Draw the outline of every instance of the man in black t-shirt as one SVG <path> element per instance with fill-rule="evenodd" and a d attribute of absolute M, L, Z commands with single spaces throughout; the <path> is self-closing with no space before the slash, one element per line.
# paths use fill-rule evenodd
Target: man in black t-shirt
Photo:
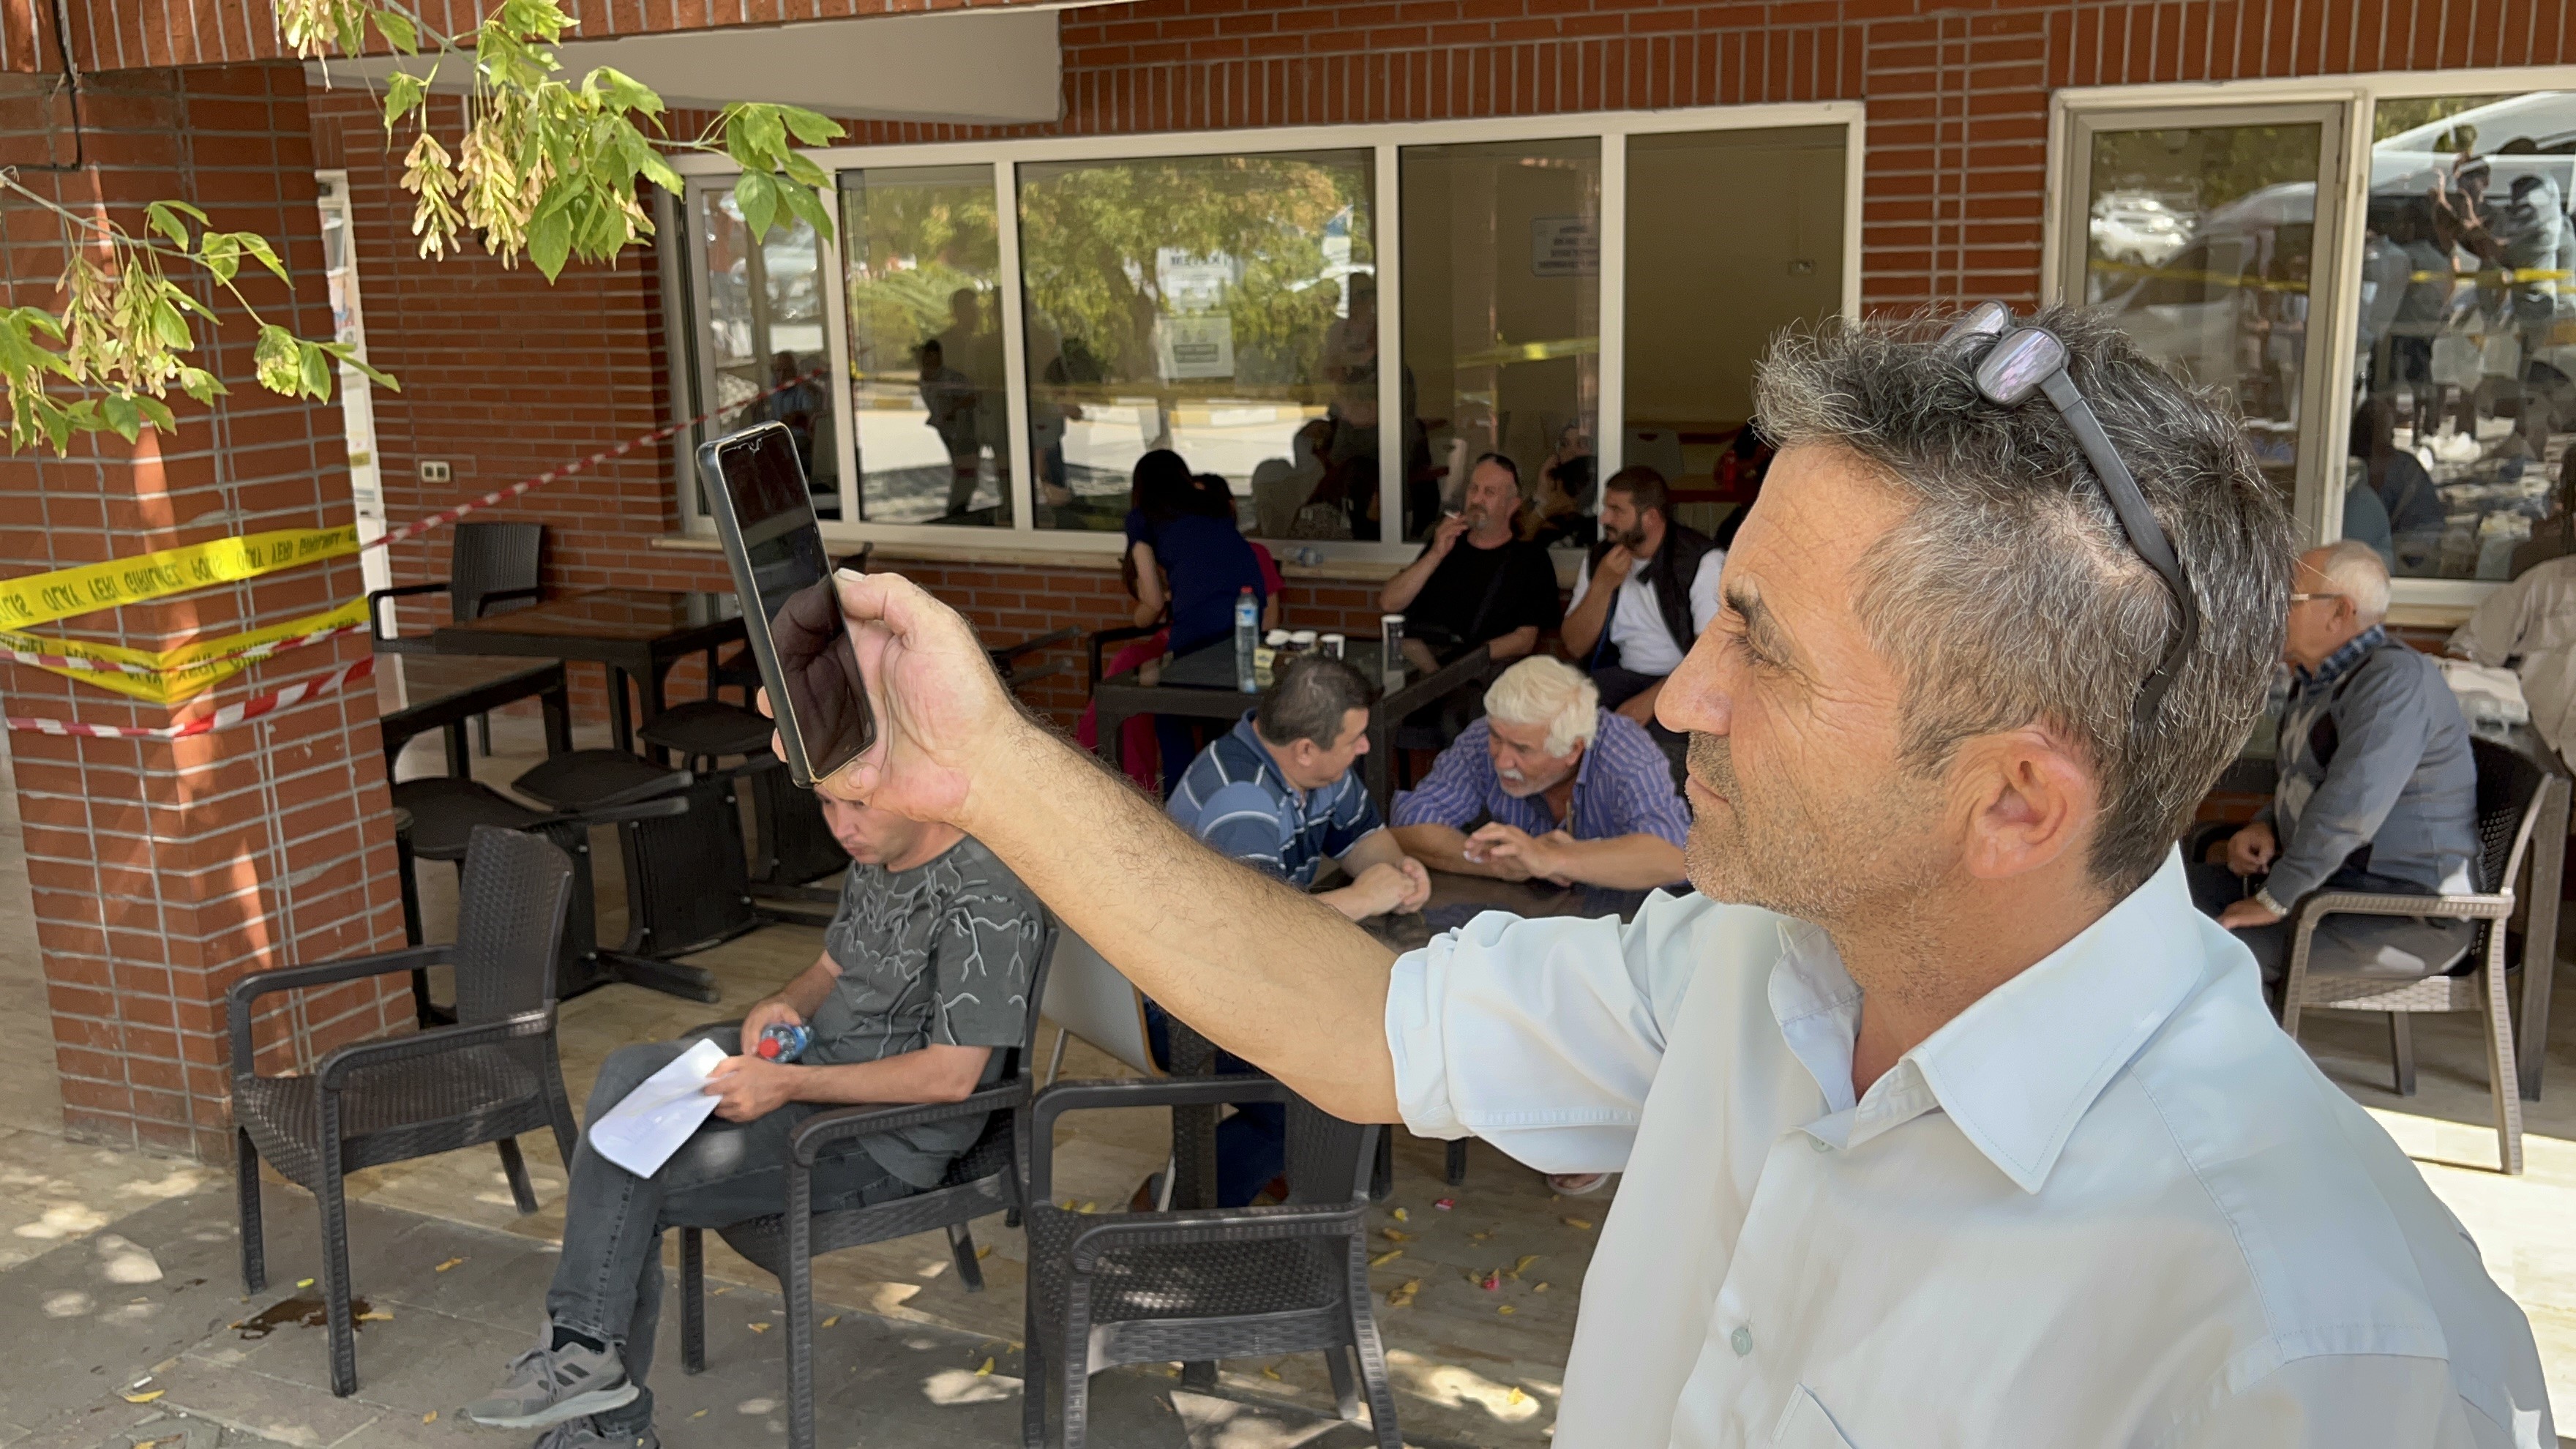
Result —
<path fill-rule="evenodd" d="M 1516 467 L 1507 457 L 1488 453 L 1471 468 L 1462 511 L 1441 519 L 1418 559 L 1388 582 L 1381 594 L 1382 609 L 1406 614 L 1406 634 L 1442 648 L 1489 642 L 1491 658 L 1498 663 L 1530 654 L 1542 633 L 1559 625 L 1561 611 L 1554 567 L 1544 547 L 1518 538 L 1514 526 L 1521 503 Z"/>

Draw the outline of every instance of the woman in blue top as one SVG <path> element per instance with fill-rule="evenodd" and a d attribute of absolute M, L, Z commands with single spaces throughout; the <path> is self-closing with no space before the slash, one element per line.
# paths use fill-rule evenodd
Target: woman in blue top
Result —
<path fill-rule="evenodd" d="M 1234 521 L 1231 499 L 1200 487 L 1178 453 L 1161 448 L 1142 455 L 1132 474 L 1131 508 L 1125 524 L 1136 599 L 1134 618 L 1138 626 L 1154 624 L 1169 609 L 1169 651 L 1176 657 L 1229 638 L 1233 628 L 1233 607 L 1242 589 L 1249 587 L 1258 603 L 1266 603 L 1270 592 L 1257 558 Z M 1166 795 L 1194 757 L 1197 741 L 1188 720 L 1158 715 L 1156 725 Z"/>

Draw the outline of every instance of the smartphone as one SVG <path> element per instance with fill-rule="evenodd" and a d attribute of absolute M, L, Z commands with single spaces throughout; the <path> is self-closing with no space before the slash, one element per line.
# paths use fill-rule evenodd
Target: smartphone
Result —
<path fill-rule="evenodd" d="M 830 777 L 874 744 L 875 722 L 832 580 L 832 572 L 792 434 L 785 425 L 771 421 L 704 444 L 697 455 L 704 488 L 743 611 L 747 639 L 766 691 L 791 779 L 804 789 Z"/>

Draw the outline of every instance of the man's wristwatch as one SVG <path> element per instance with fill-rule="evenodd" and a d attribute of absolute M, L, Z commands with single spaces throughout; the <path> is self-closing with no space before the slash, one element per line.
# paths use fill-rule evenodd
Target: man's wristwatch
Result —
<path fill-rule="evenodd" d="M 2250 898 L 2276 916 L 2284 916 L 2288 914 L 2286 908 L 2271 895 L 2266 887 L 2259 890 Z"/>

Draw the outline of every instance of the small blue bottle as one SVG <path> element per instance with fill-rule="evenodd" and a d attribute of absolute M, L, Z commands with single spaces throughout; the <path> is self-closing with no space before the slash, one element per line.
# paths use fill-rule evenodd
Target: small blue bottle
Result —
<path fill-rule="evenodd" d="M 766 1060 L 781 1062 L 794 1062 L 811 1042 L 811 1030 L 802 1024 L 779 1022 L 765 1027 L 756 1044 L 757 1055 Z"/>
<path fill-rule="evenodd" d="M 1234 646 L 1238 688 L 1243 693 L 1257 693 L 1259 689 L 1255 668 L 1255 652 L 1260 636 L 1260 605 L 1251 586 L 1243 586 L 1234 605 Z"/>

